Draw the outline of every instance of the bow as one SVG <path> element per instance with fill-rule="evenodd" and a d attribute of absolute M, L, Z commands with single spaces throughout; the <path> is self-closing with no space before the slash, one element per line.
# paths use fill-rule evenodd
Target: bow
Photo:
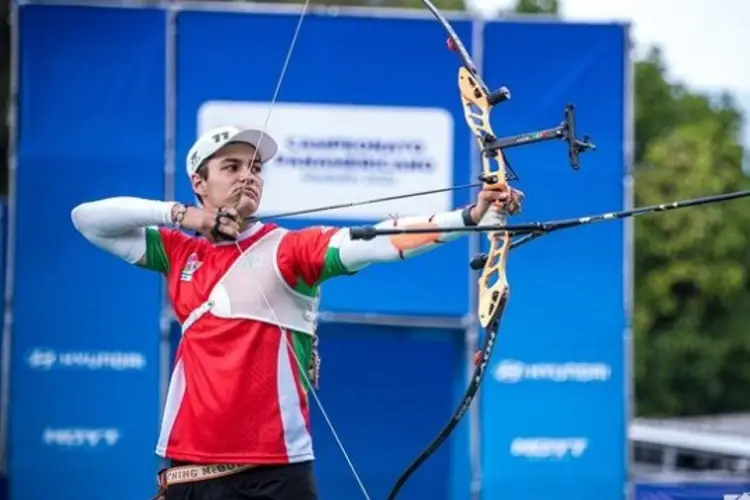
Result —
<path fill-rule="evenodd" d="M 458 69 L 458 86 L 466 123 L 474 136 L 481 152 L 482 172 L 480 179 L 485 190 L 498 190 L 507 186 L 508 182 L 517 178 L 510 167 L 502 149 L 553 139 L 564 139 L 568 141 L 570 159 L 574 169 L 578 168 L 577 154 L 593 147 L 586 138 L 582 141 L 575 140 L 573 113 L 573 106 L 566 107 L 566 120 L 559 127 L 501 139 L 494 133 L 490 120 L 491 111 L 494 106 L 510 99 L 510 91 L 504 86 L 491 93 L 480 76 L 478 69 L 458 35 L 445 17 L 430 0 L 422 0 L 446 31 L 448 48 L 457 54 L 461 64 Z M 482 349 L 474 356 L 475 368 L 468 387 L 451 419 L 441 430 L 437 436 L 397 479 L 387 499 L 393 500 L 412 474 L 444 443 L 468 410 L 479 389 L 494 349 L 500 321 L 509 296 L 510 289 L 507 277 L 507 258 L 512 247 L 511 232 L 500 229 L 486 231 L 489 242 L 489 250 L 482 260 L 482 267 L 478 282 L 478 322 L 485 331 Z M 504 207 L 497 206 L 490 210 L 479 226 L 489 217 L 504 226 L 508 213 Z"/>
<path fill-rule="evenodd" d="M 448 21 L 430 0 L 421 0 L 448 33 L 448 48 L 457 53 L 461 62 L 458 72 L 458 84 L 466 121 L 482 153 L 482 172 L 479 183 L 387 197 L 327 207 L 319 207 L 277 215 L 272 218 L 318 212 L 333 209 L 430 194 L 443 191 L 481 186 L 487 190 L 503 189 L 517 177 L 506 160 L 503 149 L 562 138 L 568 142 L 570 160 L 574 169 L 578 169 L 578 153 L 594 147 L 585 137 L 583 141 L 575 140 L 573 106 L 566 107 L 565 120 L 556 127 L 499 139 L 491 128 L 490 115 L 492 107 L 510 98 L 510 92 L 504 87 L 491 94 L 480 76 L 477 67 L 460 39 Z M 398 478 L 388 497 L 392 500 L 411 475 L 441 446 L 458 424 L 470 406 L 480 386 L 494 347 L 500 319 L 509 294 L 509 288 L 506 273 L 507 256 L 512 247 L 511 238 L 512 232 L 500 229 L 490 229 L 487 234 L 490 246 L 488 256 L 480 256 L 482 270 L 479 281 L 478 313 L 480 325 L 486 330 L 483 345 L 475 357 L 475 369 L 460 405 L 448 423 L 422 453 Z M 306 379 L 311 395 L 317 404 L 365 498 L 369 500 L 368 493 L 321 402 L 316 391 L 307 379 L 304 366 L 296 359 L 302 375 Z M 293 37 L 262 128 L 264 135 L 296 42 L 310 0 L 305 0 Z M 504 224 L 508 214 L 502 206 L 490 210 L 480 223 Z M 260 290 L 267 306 L 275 317 L 275 313 L 265 294 Z M 283 341 L 288 344 L 285 333 L 280 330 Z M 356 229 L 351 229 L 351 237 L 355 237 Z"/>

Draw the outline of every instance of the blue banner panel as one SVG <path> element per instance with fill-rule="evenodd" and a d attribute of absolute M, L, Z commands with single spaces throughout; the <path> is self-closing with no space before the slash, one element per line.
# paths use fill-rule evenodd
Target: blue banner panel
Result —
<path fill-rule="evenodd" d="M 538 497 L 570 500 L 622 498 L 626 476 L 626 411 L 624 277 L 625 247 L 623 222 L 611 222 L 548 235 L 512 251 L 508 259 L 510 297 L 501 326 L 496 352 L 484 387 L 482 426 L 484 458 L 483 499 Z M 521 179 L 513 184 L 526 193 L 523 213 L 512 220 L 521 222 L 572 217 L 622 209 L 624 205 L 625 86 L 628 48 L 626 28 L 618 25 L 586 25 L 539 22 L 492 22 L 485 26 L 484 76 L 494 86 L 507 85 L 513 98 L 494 109 L 495 130 L 501 136 L 554 127 L 562 121 L 565 104 L 576 104 L 577 135 L 591 134 L 598 150 L 582 155 L 580 171 L 570 170 L 566 145 L 559 140 L 506 151 L 511 164 Z"/>
<path fill-rule="evenodd" d="M 746 482 L 688 482 L 684 483 L 635 483 L 635 500 L 740 500 L 750 495 L 750 483 Z"/>
<path fill-rule="evenodd" d="M 461 331 L 343 324 L 322 323 L 320 329 L 321 379 L 319 395 L 324 409 L 372 499 L 384 499 L 398 477 L 437 435 L 454 411 L 467 384 L 464 375 L 466 367 Z M 467 417 L 444 445 L 412 476 L 399 495 L 403 499 L 464 500 L 469 498 L 467 431 Z M 316 402 L 311 402 L 316 458 L 316 474 L 322 499 L 355 499 L 364 497 Z"/>
<path fill-rule="evenodd" d="M 183 11 L 178 16 L 177 197 L 188 202 L 194 198 L 185 171 L 185 157 L 198 133 L 225 123 L 266 129 L 280 144 L 280 154 L 265 168 L 265 191 L 260 214 L 268 216 L 298 210 L 470 183 L 469 142 L 456 86 L 456 56 L 444 48 L 444 30 L 432 17 L 392 19 L 309 13 L 304 20 L 274 106 L 268 111 L 299 19 L 298 14 L 232 14 Z M 322 299 L 323 311 L 462 317 L 468 311 L 468 244 L 466 238 L 410 261 L 364 269 L 356 278 L 327 283 Z M 321 224 L 333 226 L 387 221 L 390 215 L 426 215 L 464 205 L 469 199 L 467 189 L 410 199 L 283 219 L 282 224 L 290 228 Z M 471 49 L 470 23 L 463 21 L 454 24 Z"/>
<path fill-rule="evenodd" d="M 153 496 L 158 463 L 154 454 L 159 418 L 158 350 L 160 303 L 160 278 L 130 265 L 94 247 L 76 232 L 71 222 L 71 210 L 79 203 L 112 196 L 136 196 L 160 200 L 163 195 L 165 52 L 165 15 L 158 10 L 48 6 L 23 6 L 20 12 L 20 125 L 18 157 L 15 282 L 13 316 L 10 459 L 11 498 L 15 500 L 45 500 L 50 498 L 131 500 Z"/>

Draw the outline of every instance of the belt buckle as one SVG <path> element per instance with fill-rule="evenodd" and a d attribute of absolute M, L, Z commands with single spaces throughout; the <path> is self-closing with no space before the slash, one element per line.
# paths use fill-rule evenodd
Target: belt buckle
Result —
<path fill-rule="evenodd" d="M 158 487 L 162 490 L 167 488 L 167 468 L 164 468 L 159 471 L 156 478 Z"/>

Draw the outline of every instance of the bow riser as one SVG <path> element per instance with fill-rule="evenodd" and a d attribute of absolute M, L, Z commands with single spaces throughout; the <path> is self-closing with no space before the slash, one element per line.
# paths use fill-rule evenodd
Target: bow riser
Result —
<path fill-rule="evenodd" d="M 478 313 L 481 326 L 486 329 L 502 312 L 501 304 L 507 300 L 509 290 L 506 274 L 507 259 L 511 242 L 509 232 L 489 232 L 490 247 L 487 262 L 478 281 L 479 288 Z M 490 114 L 492 107 L 492 102 L 484 86 L 467 68 L 461 67 L 458 72 L 458 84 L 466 120 L 481 150 L 486 143 L 494 140 L 495 135 L 490 122 Z M 482 153 L 483 178 L 486 179 L 484 189 L 488 190 L 501 189 L 507 185 L 507 169 L 502 155 L 496 152 Z"/>
<path fill-rule="evenodd" d="M 508 255 L 512 246 L 510 231 L 494 230 L 488 232 L 490 246 L 487 259 L 478 280 L 478 308 L 479 324 L 485 329 L 485 337 L 481 350 L 475 357 L 475 368 L 466 392 L 459 406 L 448 423 L 415 461 L 410 464 L 397 480 L 388 497 L 393 500 L 411 475 L 433 454 L 448 437 L 468 410 L 481 384 L 495 347 L 501 318 L 509 296 L 509 286 L 506 274 Z M 483 189 L 487 191 L 504 190 L 508 187 L 508 171 L 512 172 L 507 164 L 501 147 L 487 148 L 488 144 L 494 144 L 498 140 L 490 124 L 490 114 L 492 107 L 510 98 L 509 89 L 503 88 L 491 93 L 479 75 L 476 65 L 450 24 L 430 0 L 421 0 L 435 16 L 448 34 L 448 47 L 458 54 L 462 64 L 458 70 L 458 85 L 466 122 L 476 140 L 481 156 Z M 493 224 L 505 225 L 506 211 L 499 205 L 491 208 L 486 218 L 492 219 Z M 362 238 L 373 237 L 378 231 L 362 231 Z M 570 141 L 573 134 L 564 135 L 560 133 L 555 135 Z M 511 142 L 524 142 L 523 138 L 514 137 Z M 525 143 L 535 142 L 526 138 Z M 568 131 L 572 132 L 572 127 L 567 127 Z"/>
<path fill-rule="evenodd" d="M 507 259 L 510 249 L 511 241 L 509 233 L 501 232 L 500 234 L 489 234 L 490 246 L 486 261 L 479 279 L 478 314 L 481 326 L 486 329 L 491 328 L 502 313 L 509 296 L 509 286 L 506 273 Z"/>
<path fill-rule="evenodd" d="M 480 152 L 484 147 L 485 143 L 496 140 L 489 118 L 492 105 L 489 100 L 489 96 L 480 82 L 471 72 L 464 67 L 460 67 L 458 71 L 458 85 L 463 106 L 465 118 L 469 127 L 479 143 Z M 486 154 L 482 154 L 485 178 L 489 178 L 488 172 L 489 168 L 487 161 L 489 157 L 498 156 L 496 152 L 490 152 Z M 505 182 L 504 171 L 503 176 L 497 180 L 497 185 Z"/>

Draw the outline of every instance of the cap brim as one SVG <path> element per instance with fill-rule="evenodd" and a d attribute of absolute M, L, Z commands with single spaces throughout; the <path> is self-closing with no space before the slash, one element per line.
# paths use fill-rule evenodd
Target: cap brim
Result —
<path fill-rule="evenodd" d="M 247 130 L 244 130 L 232 136 L 226 143 L 237 142 L 245 143 L 255 147 L 260 158 L 263 163 L 270 161 L 278 153 L 278 145 L 275 140 L 266 133 L 260 130 L 251 129 Z"/>

